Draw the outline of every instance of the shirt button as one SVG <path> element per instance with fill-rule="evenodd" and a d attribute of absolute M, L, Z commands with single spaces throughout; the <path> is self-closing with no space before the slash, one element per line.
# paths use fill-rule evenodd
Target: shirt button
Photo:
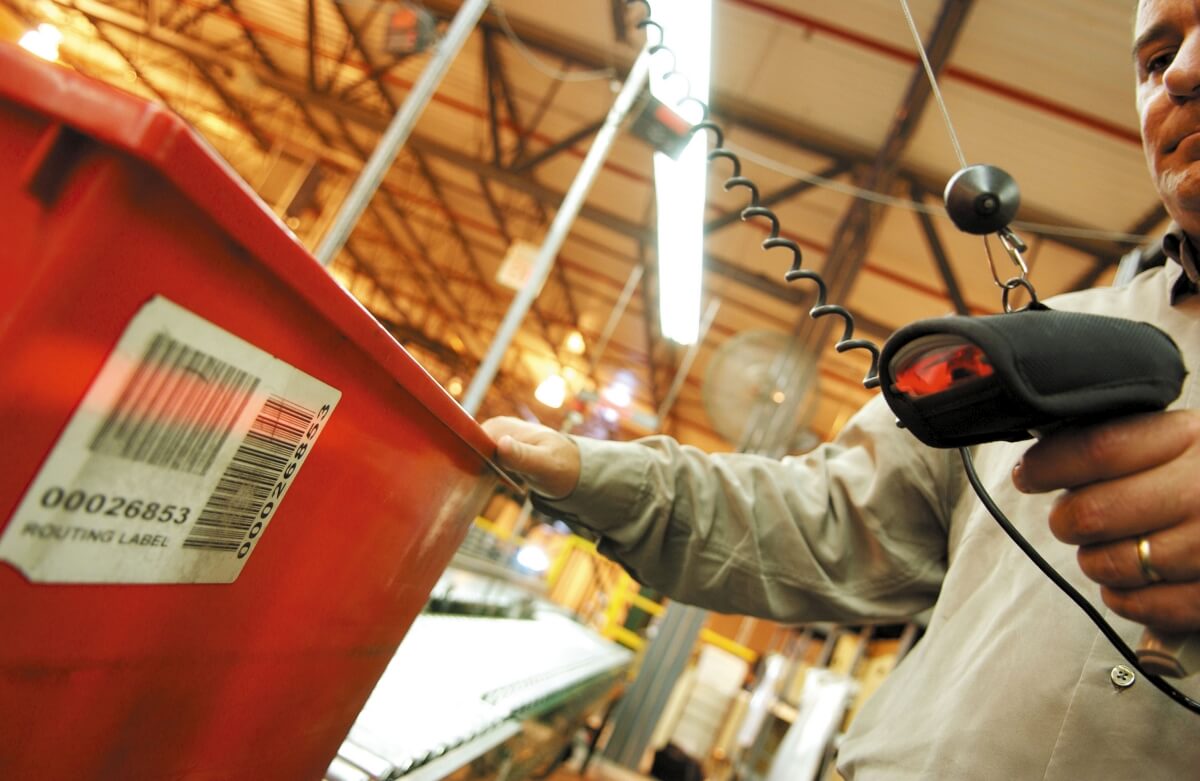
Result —
<path fill-rule="evenodd" d="M 1113 667 L 1110 672 L 1110 678 L 1113 684 L 1119 688 L 1127 688 L 1135 682 L 1136 676 L 1133 670 L 1125 665 L 1121 664 Z"/>

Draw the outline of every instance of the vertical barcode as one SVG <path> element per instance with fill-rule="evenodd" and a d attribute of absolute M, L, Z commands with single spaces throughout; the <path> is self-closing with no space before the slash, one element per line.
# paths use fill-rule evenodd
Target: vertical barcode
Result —
<path fill-rule="evenodd" d="M 91 451 L 192 474 L 203 475 L 207 472 L 260 381 L 256 377 L 177 340 L 160 331 L 155 336 L 88 447 Z"/>
<path fill-rule="evenodd" d="M 200 514 L 182 546 L 234 552 L 239 550 L 251 529 L 257 523 L 274 487 L 287 468 L 316 415 L 314 411 L 273 395 L 268 398 Z"/>

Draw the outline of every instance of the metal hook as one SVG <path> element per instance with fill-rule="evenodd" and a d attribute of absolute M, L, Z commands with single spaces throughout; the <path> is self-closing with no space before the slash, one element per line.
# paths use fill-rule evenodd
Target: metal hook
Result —
<path fill-rule="evenodd" d="M 1014 264 L 1021 269 L 1022 280 L 1028 277 L 1029 269 L 1022 255 L 1029 247 L 1011 228 L 1005 227 L 998 232 L 998 236 Z"/>
<path fill-rule="evenodd" d="M 1031 303 L 1036 304 L 1038 300 L 1035 288 L 1028 278 L 1029 268 L 1022 254 L 1028 248 L 1025 242 L 1009 228 L 1005 227 L 996 234 L 1014 266 L 1020 270 L 1019 277 L 1001 283 L 987 235 L 984 236 L 984 245 L 994 282 L 1002 291 L 1002 301 L 1005 313 L 1013 311 L 1009 303 L 1010 292 L 1017 287 L 1022 287 L 1026 289 L 1032 299 Z"/>
<path fill-rule="evenodd" d="M 1020 311 L 1031 308 L 1039 303 L 1036 291 L 1028 279 L 1023 276 L 1010 279 L 1002 285 L 1002 302 L 1005 313 L 1011 313 L 1015 311 Z M 1017 288 L 1024 288 L 1030 297 L 1030 303 L 1019 310 L 1013 310 L 1009 299 L 1011 291 Z"/>

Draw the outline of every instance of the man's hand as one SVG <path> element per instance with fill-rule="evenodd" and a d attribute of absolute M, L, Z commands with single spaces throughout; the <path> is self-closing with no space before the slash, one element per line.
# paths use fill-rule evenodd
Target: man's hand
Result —
<path fill-rule="evenodd" d="M 511 417 L 496 417 L 483 422 L 481 427 L 497 444 L 497 458 L 500 465 L 517 473 L 526 479 L 533 491 L 549 498 L 563 498 L 574 490 L 580 475 L 580 458 L 578 448 L 570 438 L 550 428 Z"/>
<path fill-rule="evenodd" d="M 1012 473 L 1015 486 L 1025 493 L 1040 493 L 1062 488 L 1068 489 L 1054 502 L 1049 520 L 1052 533 L 1063 542 L 1079 546 L 1078 562 L 1085 575 L 1102 586 L 1102 601 L 1115 612 L 1138 623 L 1166 631 L 1187 632 L 1200 630 L 1200 412 L 1185 410 L 1137 416 L 1077 429 L 1058 431 L 1032 446 Z"/>

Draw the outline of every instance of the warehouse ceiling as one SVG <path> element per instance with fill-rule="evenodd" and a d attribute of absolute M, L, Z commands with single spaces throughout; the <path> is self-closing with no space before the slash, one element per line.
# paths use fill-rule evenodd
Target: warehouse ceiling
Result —
<path fill-rule="evenodd" d="M 980 238 L 961 235 L 937 209 L 943 184 L 959 168 L 945 123 L 925 79 L 899 0 L 716 0 L 712 114 L 787 236 L 803 248 L 804 265 L 829 277 L 830 297 L 857 313 L 858 334 L 877 341 L 912 319 L 954 312 L 993 313 L 1002 306 Z M 732 170 L 724 159 L 711 165 L 704 283 L 705 309 L 713 319 L 696 351 L 665 341 L 658 332 L 651 146 L 626 132 L 612 150 L 531 312 L 526 318 L 478 415 L 515 414 L 560 426 L 565 412 L 534 400 L 534 387 L 551 373 L 565 376 L 574 396 L 586 400 L 583 430 L 624 438 L 663 430 L 706 448 L 799 449 L 814 437 L 790 436 L 793 425 L 826 439 L 871 395 L 860 383 L 868 365 L 862 352 L 834 353 L 829 332 L 809 325 L 812 286 L 784 282 L 791 253 L 759 248 L 769 224 L 738 219 L 748 192 L 720 186 Z M 514 242 L 540 243 L 643 40 L 641 7 L 618 0 L 500 0 L 492 5 L 447 74 L 332 270 L 340 280 L 447 389 L 461 397 L 515 294 L 496 277 Z M 0 0 L 3 35 L 11 39 L 43 22 L 61 30 L 60 63 L 167 105 L 195 126 L 311 249 L 318 244 L 370 152 L 430 56 L 389 54 L 387 28 L 399 4 L 369 0 Z M 1129 51 L 1130 0 L 910 0 L 967 160 L 1001 165 L 1023 189 L 1019 230 L 1040 296 L 1111 282 L 1118 260 L 1165 226 L 1138 144 Z M 782 390 L 771 381 L 782 364 L 764 344 L 796 347 L 814 359 Z M 730 431 L 731 422 L 789 435 L 751 442 Z M 443 31 L 459 2 L 424 0 Z M 745 333 L 765 330 L 782 336 L 746 342 Z M 993 245 L 1004 277 L 1007 256 Z"/>

